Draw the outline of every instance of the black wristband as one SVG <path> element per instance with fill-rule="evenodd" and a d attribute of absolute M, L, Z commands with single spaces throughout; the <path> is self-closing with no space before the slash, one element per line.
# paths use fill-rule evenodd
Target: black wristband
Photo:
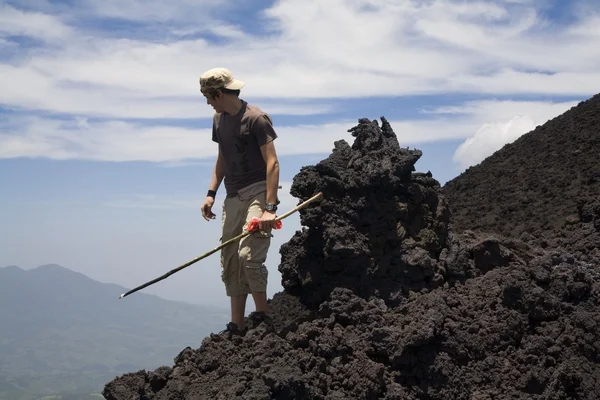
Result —
<path fill-rule="evenodd" d="M 213 190 L 208 190 L 207 197 L 212 197 L 213 199 L 217 196 L 216 195 L 217 192 Z"/>

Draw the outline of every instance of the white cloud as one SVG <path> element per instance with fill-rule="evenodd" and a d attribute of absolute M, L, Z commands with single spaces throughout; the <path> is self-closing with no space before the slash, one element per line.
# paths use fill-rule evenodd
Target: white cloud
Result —
<path fill-rule="evenodd" d="M 483 94 L 519 94 L 519 95 L 536 93 L 537 94 L 557 94 L 578 96 L 584 93 L 594 94 L 600 91 L 600 86 L 595 83 L 600 81 L 600 71 L 588 72 L 564 72 L 551 74 L 536 72 L 527 73 L 509 70 L 504 70 L 490 76 L 484 76 L 476 77 L 465 75 L 456 76 L 453 80 L 460 87 L 471 87 L 473 91 Z"/>
<path fill-rule="evenodd" d="M 198 76 L 204 70 L 224 63 L 249 84 L 243 91 L 248 98 L 267 98 L 284 106 L 291 98 L 337 98 L 471 92 L 495 94 L 569 94 L 587 96 L 600 91 L 600 54 L 597 49 L 597 15 L 586 15 L 567 26 L 555 26 L 539 17 L 534 3 L 516 4 L 479 1 L 468 3 L 455 2 L 332 0 L 326 4 L 313 0 L 288 0 L 277 2 L 263 14 L 269 19 L 259 22 L 268 35 L 251 34 L 231 23 L 214 19 L 191 24 L 189 19 L 202 18 L 218 10 L 220 17 L 228 14 L 212 0 L 204 2 L 183 1 L 176 6 L 155 1 L 102 2 L 95 0 L 79 4 L 76 12 L 113 17 L 119 15 L 149 23 L 152 28 L 163 29 L 155 21 L 169 21 L 164 27 L 169 33 L 146 40 L 120 37 L 103 37 L 101 33 L 70 25 L 71 19 L 54 15 L 19 11 L 10 7 L 10 23 L 4 31 L 54 40 L 61 47 L 51 52 L 22 51 L 27 56 L 0 63 L 0 104 L 12 107 L 116 118 L 198 118 L 196 101 L 201 102 L 197 85 Z M 196 36 L 205 32 L 221 35 L 228 41 L 215 44 Z M 193 37 L 180 36 L 189 32 Z"/>
<path fill-rule="evenodd" d="M 454 155 L 454 159 L 461 167 L 465 168 L 477 164 L 503 146 L 514 141 L 524 134 L 534 129 L 536 126 L 532 119 L 527 116 L 517 116 L 505 123 L 489 123 L 482 126 L 473 136 L 469 138 L 459 146 Z"/>
<path fill-rule="evenodd" d="M 87 87 L 83 85 L 71 85 L 67 82 L 54 82 L 36 71 L 0 65 L 0 85 L 7 89 L 0 92 L 0 100 L 22 109 L 32 109 L 47 110 L 59 113 L 108 118 L 157 119 L 163 118 L 172 119 L 185 119 L 212 118 L 213 110 L 207 106 L 205 98 L 199 94 L 172 98 L 165 96 L 156 98 L 125 92 L 107 87 Z M 334 109 L 332 105 L 322 102 L 313 102 L 293 101 L 282 104 L 271 100 L 255 102 L 257 105 L 265 109 L 272 115 L 314 115 L 328 113 Z M 11 84 L 10 80 L 20 82 L 19 86 Z"/>
<path fill-rule="evenodd" d="M 570 94 L 582 97 L 600 90 L 600 52 L 596 51 L 598 15 L 591 12 L 575 14 L 578 19 L 569 26 L 557 26 L 541 18 L 535 2 L 455 2 L 336 0 L 326 3 L 313 0 L 283 0 L 264 11 L 266 36 L 244 32 L 243 27 L 214 19 L 206 23 L 188 24 L 191 10 L 228 14 L 214 0 L 178 2 L 180 8 L 155 1 L 131 0 L 124 2 L 90 0 L 79 5 L 75 12 L 114 17 L 119 15 L 142 22 L 165 22 L 169 35 L 159 40 L 105 37 L 68 23 L 74 21 L 64 13 L 52 15 L 52 5 L 42 1 L 38 6 L 47 13 L 20 10 L 4 5 L 3 44 L 16 34 L 51 40 L 60 47 L 53 52 L 22 49 L 29 56 L 0 62 L 0 104 L 23 110 L 42 110 L 73 116 L 63 120 L 36 117 L 9 117 L 0 124 L 0 157 L 46 157 L 56 159 L 87 159 L 109 161 L 137 160 L 182 163 L 213 156 L 216 147 L 210 142 L 209 121 L 201 129 L 164 123 L 136 124 L 127 119 L 210 119 L 212 112 L 197 89 L 198 73 L 226 60 L 229 67 L 248 83 L 243 95 L 272 114 L 307 115 L 328 113 L 333 109 L 327 98 L 471 92 L 493 94 Z M 489 100 L 436 109 L 421 118 L 391 121 L 402 145 L 411 145 L 442 139 L 474 137 L 460 149 L 461 166 L 474 161 L 526 128 L 521 124 L 529 118 L 538 125 L 563 110 L 566 105 L 541 102 L 501 102 Z M 329 153 L 336 139 L 351 139 L 346 132 L 361 114 L 349 119 L 330 119 L 326 124 L 277 126 L 279 155 Z M 226 37 L 228 41 L 217 45 L 196 36 L 208 32 Z M 78 118 L 100 117 L 106 120 L 78 124 Z"/>
<path fill-rule="evenodd" d="M 471 116 L 482 124 L 487 122 L 496 121 L 505 121 L 511 119 L 516 116 L 525 114 L 535 121 L 540 125 L 540 121 L 546 121 L 551 118 L 563 113 L 579 103 L 576 101 L 558 102 L 536 101 L 493 100 L 485 100 L 483 101 L 473 101 L 455 106 L 442 106 L 430 111 L 423 111 L 426 113 L 445 115 L 450 115 Z"/>
<path fill-rule="evenodd" d="M 41 40 L 48 42 L 53 42 L 65 39 L 73 34 L 73 30 L 68 26 L 62 23 L 58 17 L 38 12 L 27 12 L 17 9 L 6 4 L 0 4 L 0 37 L 5 36 L 26 36 Z"/>
<path fill-rule="evenodd" d="M 575 37 L 593 38 L 594 37 L 598 38 L 600 35 L 600 15 L 596 14 L 592 14 L 583 16 L 580 24 L 574 26 L 568 30 L 569 34 Z"/>
<path fill-rule="evenodd" d="M 96 122 L 79 122 L 75 120 L 60 120 L 44 118 L 11 118 L 8 123 L 0 124 L 0 158 L 27 157 L 41 157 L 60 160 L 79 159 L 102 161 L 131 161 L 180 162 L 214 157 L 216 150 L 216 144 L 212 142 L 210 128 L 199 129 L 156 124 L 149 126 L 120 121 Z M 333 148 L 336 140 L 344 139 L 350 143 L 354 140 L 347 130 L 358 123 L 354 119 L 339 122 L 316 125 L 275 126 L 279 136 L 276 144 L 277 152 L 279 156 L 306 154 L 329 154 Z M 469 119 L 460 119 L 453 121 L 443 118 L 432 120 L 390 121 L 403 145 L 420 143 L 447 138 L 461 138 L 472 131 L 475 127 Z"/>
<path fill-rule="evenodd" d="M 159 0 L 85 0 L 80 6 L 83 10 L 87 10 L 97 16 L 98 15 L 115 18 L 134 21 L 150 21 L 157 22 L 190 20 L 201 21 L 207 19 L 207 14 L 212 14 L 215 6 L 226 8 L 230 7 L 230 2 L 222 0 L 173 0 L 166 2 Z"/>
<path fill-rule="evenodd" d="M 0 48 L 7 48 L 17 46 L 17 44 L 6 39 L 0 37 Z"/>
<path fill-rule="evenodd" d="M 210 128 L 194 128 L 155 124 L 151 126 L 115 120 L 100 122 L 93 122 L 82 119 L 61 120 L 45 118 L 29 118 L 13 117 L 0 124 L 0 158 L 21 157 L 42 157 L 54 159 L 82 159 L 102 161 L 141 161 L 164 162 L 174 165 L 215 157 L 216 146 L 211 140 Z M 461 147 L 455 158 L 463 166 L 488 155 L 529 127 L 524 121 L 532 121 L 534 127 L 541 124 L 574 106 L 576 102 L 557 103 L 521 101 L 490 101 L 467 102 L 458 106 L 442 107 L 422 112 L 427 118 L 389 121 L 402 146 L 413 146 L 438 140 L 472 138 Z M 353 139 L 347 130 L 357 124 L 357 120 L 353 118 L 317 125 L 275 125 L 279 138 L 275 145 L 280 156 L 293 155 L 330 154 L 336 140 L 344 139 L 351 144 Z M 523 117 L 512 121 L 518 115 Z M 378 117 L 365 116 L 374 119 Z"/>
<path fill-rule="evenodd" d="M 150 126 L 120 121 L 92 122 L 77 120 L 61 120 L 35 117 L 31 118 L 14 117 L 0 124 L 0 158 L 27 157 L 41 157 L 60 160 L 79 159 L 102 161 L 132 161 L 177 162 L 215 157 L 217 146 L 211 139 L 211 130 L 207 128 L 199 129 L 157 124 Z M 276 126 L 279 137 L 277 144 L 278 155 L 329 153 L 333 147 L 333 142 L 341 138 L 351 138 L 346 130 L 356 123 L 342 123 L 311 126 Z"/>

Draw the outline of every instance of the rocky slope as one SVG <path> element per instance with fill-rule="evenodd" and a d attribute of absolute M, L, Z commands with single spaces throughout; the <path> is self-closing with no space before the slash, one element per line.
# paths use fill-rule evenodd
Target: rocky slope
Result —
<path fill-rule="evenodd" d="M 350 131 L 355 138 L 352 146 L 340 140 L 331 155 L 317 165 L 303 168 L 293 181 L 292 194 L 303 200 L 322 190 L 324 200 L 299 212 L 304 228 L 280 249 L 284 292 L 276 294 L 271 301 L 274 324 L 253 325 L 245 336 L 210 335 L 199 349 L 186 348 L 175 358 L 173 366 L 125 374 L 108 383 L 103 393 L 106 399 L 392 399 L 594 399 L 599 397 L 600 309 L 600 280 L 595 263 L 515 238 L 465 232 L 457 236 L 451 229 L 449 207 L 437 181 L 429 174 L 413 172 L 421 152 L 401 148 L 391 127 L 384 118 L 380 127 L 377 121 L 362 120 Z"/>
<path fill-rule="evenodd" d="M 576 259 L 600 265 L 600 163 L 597 158 L 600 153 L 600 93 L 535 129 L 446 184 L 442 190 L 449 199 L 454 231 L 479 230 L 520 238 L 530 244 L 572 254 Z"/>
<path fill-rule="evenodd" d="M 550 238 L 556 235 L 556 230 L 581 221 L 580 208 L 600 196 L 600 163 L 598 157 L 600 153 L 600 93 L 549 121 L 504 147 L 477 165 L 445 184 L 443 190 L 450 204 L 454 230 L 461 231 L 466 229 L 500 233 L 504 235 L 517 237 L 525 232 L 535 235 L 544 234 Z"/>

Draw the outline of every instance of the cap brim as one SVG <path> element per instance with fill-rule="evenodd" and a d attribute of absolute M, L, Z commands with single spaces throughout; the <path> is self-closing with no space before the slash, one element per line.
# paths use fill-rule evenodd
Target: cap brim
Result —
<path fill-rule="evenodd" d="M 245 84 L 245 82 L 235 79 L 234 79 L 230 84 L 226 86 L 226 89 L 234 90 L 238 90 L 242 88 Z"/>

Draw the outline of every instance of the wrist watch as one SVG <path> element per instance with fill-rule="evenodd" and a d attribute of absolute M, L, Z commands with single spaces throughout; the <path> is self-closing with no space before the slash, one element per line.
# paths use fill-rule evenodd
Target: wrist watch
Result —
<path fill-rule="evenodd" d="M 265 210 L 271 212 L 275 212 L 277 209 L 277 204 L 267 203 L 265 207 Z"/>

